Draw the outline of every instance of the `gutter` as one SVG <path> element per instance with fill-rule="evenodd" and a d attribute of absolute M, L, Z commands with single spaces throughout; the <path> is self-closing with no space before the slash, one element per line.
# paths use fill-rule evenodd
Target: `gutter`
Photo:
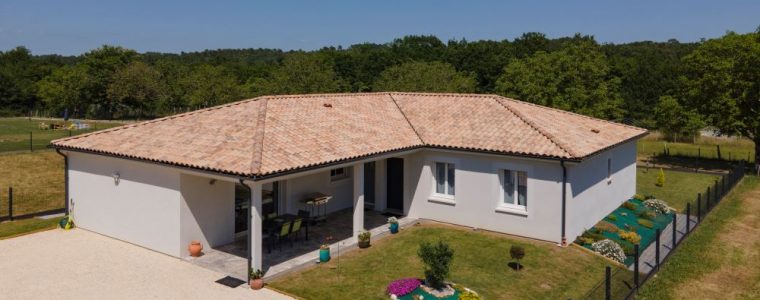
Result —
<path fill-rule="evenodd" d="M 562 194 L 561 199 L 562 203 L 561 216 L 561 247 L 567 247 L 566 226 L 566 192 L 567 172 L 567 168 L 564 160 L 560 160 L 560 164 L 562 168 Z"/>
<path fill-rule="evenodd" d="M 252 233 L 251 224 L 251 211 L 252 203 L 251 199 L 252 195 L 252 188 L 245 183 L 243 178 L 239 178 L 239 183 L 248 190 L 249 194 L 248 200 L 247 217 L 248 234 L 247 235 L 247 269 L 246 271 L 248 280 L 246 281 L 250 282 L 251 278 L 252 257 L 251 250 L 251 231 Z"/>
<path fill-rule="evenodd" d="M 65 184 L 65 200 L 64 198 L 65 206 L 65 212 L 67 216 L 69 213 L 69 162 L 68 157 L 67 155 L 62 153 L 59 148 L 56 148 L 55 151 L 64 158 L 64 164 L 65 172 L 64 170 Z"/>

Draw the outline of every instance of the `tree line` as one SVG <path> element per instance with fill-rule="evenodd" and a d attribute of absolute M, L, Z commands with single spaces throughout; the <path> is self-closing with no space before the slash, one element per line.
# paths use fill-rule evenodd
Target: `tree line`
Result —
<path fill-rule="evenodd" d="M 260 95 L 338 92 L 407 91 L 480 93 L 493 93 L 596 117 L 662 130 L 671 137 L 687 137 L 709 124 L 725 133 L 742 135 L 757 141 L 760 134 L 760 32 L 741 34 L 730 32 L 719 38 L 690 43 L 671 40 L 664 42 L 637 42 L 621 44 L 600 44 L 592 36 L 577 34 L 573 36 L 551 39 L 540 33 L 530 32 L 512 40 L 493 41 L 441 40 L 434 36 L 406 36 L 384 44 L 363 43 L 346 47 L 327 47 L 313 51 L 284 51 L 277 49 L 224 49 L 185 53 L 142 53 L 116 46 L 103 46 L 78 56 L 34 55 L 23 46 L 0 53 L 0 115 L 25 115 L 32 111 L 45 111 L 50 115 L 61 116 L 65 110 L 75 117 L 110 119 L 156 117 L 193 109 L 212 106 Z"/>

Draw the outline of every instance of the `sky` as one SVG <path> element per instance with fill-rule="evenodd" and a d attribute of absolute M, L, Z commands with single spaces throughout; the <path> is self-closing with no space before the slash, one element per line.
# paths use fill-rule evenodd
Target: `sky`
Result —
<path fill-rule="evenodd" d="M 663 41 L 673 38 L 683 42 L 719 37 L 729 30 L 742 33 L 754 31 L 760 24 L 760 1 L 706 1 L 702 0 L 618 1 L 451 1 L 447 0 L 309 1 L 208 1 L 186 0 L 182 1 L 138 0 L 117 1 L 51 0 L 1 0 L 0 5 L 0 52 L 23 45 L 36 54 L 78 55 L 105 44 L 117 45 L 143 52 L 186 52 L 225 48 L 269 48 L 314 50 L 325 46 L 347 46 L 362 42 L 386 43 L 405 35 L 417 34 L 434 35 L 445 41 L 453 39 L 481 40 L 511 40 L 525 32 L 541 32 L 552 38 L 580 33 L 592 35 L 601 43 L 621 43 L 646 40 Z"/>

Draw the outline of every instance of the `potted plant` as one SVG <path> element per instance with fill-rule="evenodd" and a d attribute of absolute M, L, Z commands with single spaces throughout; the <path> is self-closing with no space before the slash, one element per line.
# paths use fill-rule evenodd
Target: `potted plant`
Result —
<path fill-rule="evenodd" d="M 329 236 L 325 238 L 320 246 L 319 253 L 319 261 L 320 263 L 324 263 L 328 262 L 331 258 L 330 253 L 330 247 L 329 242 L 333 239 L 331 238 L 333 237 Z"/>
<path fill-rule="evenodd" d="M 264 284 L 263 278 L 264 274 L 263 270 L 250 268 L 249 270 L 250 272 L 250 278 L 251 278 L 249 283 L 250 287 L 254 290 L 258 290 L 263 288 Z"/>
<path fill-rule="evenodd" d="M 189 244 L 188 248 L 189 254 L 194 257 L 197 257 L 201 255 L 201 252 L 203 248 L 200 242 L 201 241 L 194 240 Z"/>
<path fill-rule="evenodd" d="M 399 231 L 399 226 L 398 221 L 396 217 L 389 217 L 387 220 L 389 224 L 390 233 L 395 234 Z"/>
<path fill-rule="evenodd" d="M 358 235 L 358 247 L 364 249 L 364 248 L 368 248 L 370 245 L 371 236 L 371 232 L 366 230 L 362 230 Z"/>

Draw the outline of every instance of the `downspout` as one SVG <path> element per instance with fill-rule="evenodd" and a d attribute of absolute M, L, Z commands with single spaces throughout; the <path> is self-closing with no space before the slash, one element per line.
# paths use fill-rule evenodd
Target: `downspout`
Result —
<path fill-rule="evenodd" d="M 248 198 L 247 219 L 247 226 L 248 230 L 247 239 L 247 269 L 246 271 L 248 280 L 246 281 L 250 283 L 251 277 L 251 271 L 252 264 L 251 245 L 251 231 L 252 233 L 251 224 L 251 211 L 252 203 L 251 199 L 252 195 L 252 188 L 244 183 L 244 179 L 240 178 L 239 180 L 240 184 L 248 190 L 249 194 Z"/>
<path fill-rule="evenodd" d="M 567 246 L 566 229 L 566 191 L 567 173 L 567 169 L 565 165 L 565 161 L 560 159 L 560 164 L 562 168 L 562 200 L 561 223 L 561 246 L 565 247 Z"/>
<path fill-rule="evenodd" d="M 64 166 L 65 172 L 64 170 L 65 186 L 65 214 L 68 215 L 69 213 L 69 163 L 68 156 L 60 151 L 60 149 L 56 148 L 55 151 L 64 158 Z"/>

